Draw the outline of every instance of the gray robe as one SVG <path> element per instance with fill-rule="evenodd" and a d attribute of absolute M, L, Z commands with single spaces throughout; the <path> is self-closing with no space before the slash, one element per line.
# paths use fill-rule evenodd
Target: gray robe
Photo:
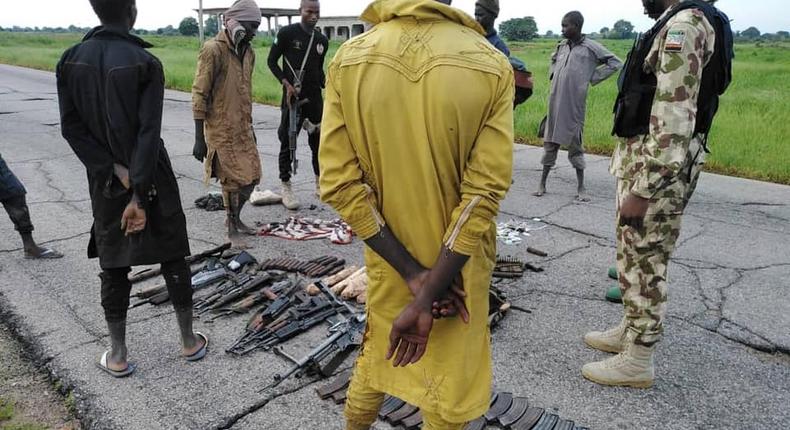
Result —
<path fill-rule="evenodd" d="M 584 36 L 579 44 L 572 46 L 568 40 L 561 41 L 551 59 L 550 73 L 551 87 L 544 141 L 564 145 L 582 145 L 582 134 L 585 120 L 587 95 L 590 84 L 595 85 L 605 80 L 622 68 L 622 61 L 599 43 Z"/>

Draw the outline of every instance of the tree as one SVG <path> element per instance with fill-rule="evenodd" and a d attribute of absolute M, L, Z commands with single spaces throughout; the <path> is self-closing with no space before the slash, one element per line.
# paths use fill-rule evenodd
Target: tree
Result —
<path fill-rule="evenodd" d="M 522 18 L 516 18 L 503 22 L 500 26 L 500 34 L 506 39 L 514 41 L 524 41 L 533 39 L 538 36 L 538 28 L 534 17 L 526 17 Z"/>
<path fill-rule="evenodd" d="M 616 22 L 613 27 L 609 34 L 610 38 L 621 39 L 630 39 L 634 37 L 634 33 L 633 32 L 634 28 L 633 24 L 628 21 L 620 19 Z"/>
<path fill-rule="evenodd" d="M 610 28 L 608 27 L 602 27 L 599 32 L 601 36 L 602 37 L 604 38 L 608 36 L 610 32 Z"/>
<path fill-rule="evenodd" d="M 215 36 L 218 32 L 218 19 L 216 15 L 212 15 L 204 22 L 204 32 L 207 37 L 211 37 Z"/>
<path fill-rule="evenodd" d="M 752 26 L 748 28 L 740 33 L 740 36 L 749 39 L 759 39 L 761 35 L 761 33 L 757 28 Z"/>
<path fill-rule="evenodd" d="M 777 37 L 781 40 L 785 40 L 790 39 L 790 32 L 786 31 L 778 31 L 776 34 Z"/>
<path fill-rule="evenodd" d="M 198 35 L 199 31 L 199 27 L 196 19 L 192 17 L 187 17 L 182 20 L 179 26 L 179 33 L 184 36 L 194 36 Z"/>
<path fill-rule="evenodd" d="M 553 31 L 552 30 L 548 30 L 545 35 L 545 38 L 550 38 L 548 39 L 554 38 L 555 35 Z"/>

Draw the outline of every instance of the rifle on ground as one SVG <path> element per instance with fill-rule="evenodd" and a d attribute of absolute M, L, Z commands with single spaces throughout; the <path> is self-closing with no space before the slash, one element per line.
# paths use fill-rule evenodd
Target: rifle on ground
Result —
<path fill-rule="evenodd" d="M 231 243 L 227 243 L 221 246 L 196 254 L 184 258 L 188 265 L 199 263 L 213 256 L 216 256 L 231 248 Z M 136 283 L 161 275 L 161 264 L 158 268 L 149 268 L 129 276 L 129 281 L 132 283 Z"/>
<path fill-rule="evenodd" d="M 302 358 L 297 360 L 277 348 L 275 352 L 295 363 L 286 373 L 274 375 L 272 382 L 258 392 L 262 392 L 275 387 L 294 374 L 298 377 L 311 374 L 316 374 L 326 377 L 331 375 L 348 356 L 361 344 L 366 323 L 366 315 L 361 313 L 353 315 L 350 319 L 340 322 L 330 329 L 332 335 Z M 329 361 L 327 365 L 322 366 L 321 362 L 332 354 L 336 354 Z"/>

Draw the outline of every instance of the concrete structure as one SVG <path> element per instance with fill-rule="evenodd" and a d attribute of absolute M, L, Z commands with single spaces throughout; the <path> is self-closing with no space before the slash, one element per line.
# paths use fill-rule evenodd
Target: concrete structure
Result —
<path fill-rule="evenodd" d="M 289 26 L 293 21 L 293 17 L 301 15 L 300 14 L 298 9 L 270 8 L 261 8 L 261 14 L 267 24 L 266 31 L 271 34 L 275 34 L 280 29 L 279 20 L 282 17 L 287 18 Z M 229 8 L 204 8 L 201 14 L 201 9 L 195 10 L 198 15 L 198 22 L 203 23 L 203 15 L 214 15 L 218 16 L 218 31 L 221 31 L 224 20 L 224 13 Z M 201 25 L 201 33 L 202 31 L 202 24 Z M 272 24 L 272 19 L 274 20 Z"/>
<path fill-rule="evenodd" d="M 355 16 L 343 16 L 339 17 L 322 17 L 319 22 L 317 28 L 326 36 L 331 40 L 337 40 L 344 41 L 350 38 L 361 34 L 365 32 L 367 28 L 363 21 Z M 280 18 L 287 18 L 288 24 L 292 24 L 294 17 L 300 16 L 299 9 L 267 8 L 261 8 L 261 13 L 266 23 L 266 31 L 272 35 L 276 34 L 280 27 L 279 22 Z M 229 8 L 207 8 L 203 9 L 194 10 L 198 15 L 198 21 L 200 26 L 201 36 L 203 33 L 203 16 L 208 15 L 213 15 L 218 16 L 218 31 L 222 31 L 223 19 L 224 12 Z M 260 31 L 264 31 L 262 27 Z"/>
<path fill-rule="evenodd" d="M 317 28 L 327 37 L 331 40 L 338 40 L 345 41 L 352 37 L 360 35 L 366 31 L 366 25 L 357 16 L 344 16 L 342 17 L 322 17 L 319 21 Z"/>

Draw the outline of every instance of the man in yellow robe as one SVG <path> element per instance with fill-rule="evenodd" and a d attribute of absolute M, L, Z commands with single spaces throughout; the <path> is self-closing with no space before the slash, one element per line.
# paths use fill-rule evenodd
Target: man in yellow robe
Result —
<path fill-rule="evenodd" d="M 365 257 L 370 281 L 367 306 L 368 326 L 362 351 L 353 373 L 346 410 L 349 429 L 366 429 L 374 422 L 385 393 L 393 395 L 421 408 L 426 429 L 459 429 L 488 410 L 491 388 L 490 338 L 487 326 L 488 290 L 496 252 L 495 217 L 511 183 L 512 167 L 514 77 L 508 59 L 486 41 L 483 29 L 469 15 L 435 0 L 377 0 L 370 5 L 361 18 L 375 25 L 368 33 L 350 40 L 340 49 L 329 67 L 320 152 L 320 187 L 323 200 L 335 208 L 366 243 Z"/>

